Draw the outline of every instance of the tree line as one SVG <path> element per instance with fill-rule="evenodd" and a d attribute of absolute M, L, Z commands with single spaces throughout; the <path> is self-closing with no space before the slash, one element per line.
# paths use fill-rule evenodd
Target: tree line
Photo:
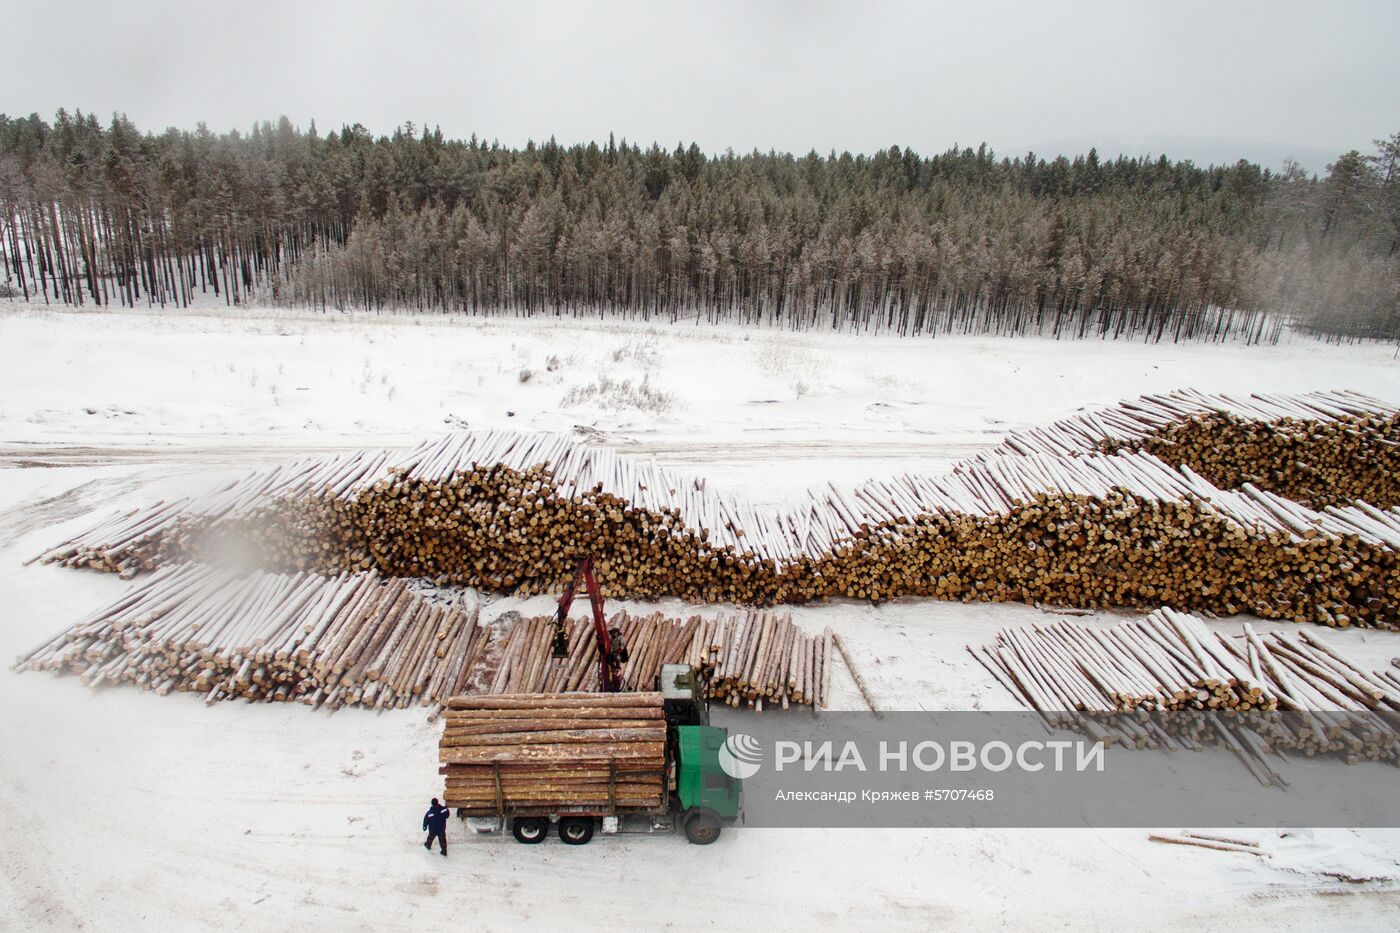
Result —
<path fill-rule="evenodd" d="M 1344 337 L 1400 338 L 1400 134 L 1377 142 L 1375 154 L 1345 153 L 1319 178 L 1291 166 L 1277 173 L 1247 162 L 1207 167 L 1167 159 L 998 157 L 983 145 L 925 157 L 897 146 L 871 155 L 705 154 L 696 146 L 532 143 L 517 149 L 407 125 L 377 138 L 358 124 L 325 134 L 281 121 L 255 125 L 249 133 L 177 130 L 144 134 L 122 115 L 105 124 L 92 115 L 60 111 L 54 120 L 0 115 L 0 250 L 8 293 L 31 301 L 182 307 L 203 296 L 338 309 L 408 309 L 493 314 L 629 317 L 909 334 L 970 333 L 1272 341 L 1287 322 Z"/>

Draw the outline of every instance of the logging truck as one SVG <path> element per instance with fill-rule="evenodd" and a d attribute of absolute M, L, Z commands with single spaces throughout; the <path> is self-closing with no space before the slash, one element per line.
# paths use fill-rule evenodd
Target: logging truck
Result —
<path fill-rule="evenodd" d="M 724 826 L 741 819 L 742 784 L 720 765 L 728 734 L 725 728 L 710 725 L 699 676 L 688 664 L 664 665 L 655 692 L 613 693 L 500 694 L 459 697 L 448 701 L 440 753 L 445 783 L 444 801 L 478 834 L 509 830 L 520 844 L 543 843 L 553 826 L 561 842 L 572 845 L 587 844 L 598 830 L 604 833 L 681 831 L 692 844 L 713 844 Z"/>

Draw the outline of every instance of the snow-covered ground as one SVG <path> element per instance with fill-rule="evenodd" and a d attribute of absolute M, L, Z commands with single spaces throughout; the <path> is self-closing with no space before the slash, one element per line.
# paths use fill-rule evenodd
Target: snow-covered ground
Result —
<path fill-rule="evenodd" d="M 422 929 L 454 923 L 495 930 L 523 922 L 545 929 L 611 927 L 970 929 L 1395 929 L 1400 910 L 1400 832 L 1331 830 L 1247 833 L 1275 854 L 1271 860 L 1150 843 L 1144 830 L 735 830 L 706 850 L 671 837 L 599 838 L 583 849 L 467 838 L 454 821 L 449 859 L 423 853 L 417 821 L 437 785 L 435 728 L 422 713 L 313 712 L 301 706 L 219 704 L 117 688 L 91 694 L 74 679 L 1 671 L 0 688 L 0 928 L 348 927 Z M 1019 428 L 1142 392 L 1182 387 L 1241 392 L 1352 388 L 1400 402 L 1400 365 L 1390 347 L 1331 347 L 1303 340 L 1262 348 L 974 339 L 905 340 L 597 323 L 325 315 L 276 311 L 173 313 L 81 312 L 0 304 L 0 658 L 14 657 L 122 592 L 119 579 L 21 562 L 87 521 L 87 510 L 150 500 L 202 485 L 226 471 L 319 450 L 414 441 L 453 424 L 568 430 L 576 426 L 769 502 L 797 495 L 806 484 L 914 469 L 933 472 Z M 845 632 L 873 692 L 889 708 L 1003 708 L 1012 702 L 962 650 L 1004 626 L 1046 621 L 1034 607 L 904 600 L 877 608 L 849 601 L 793 609 L 800 624 Z M 1400 653 L 1400 635 L 1348 632 L 1333 637 L 1358 659 L 1378 664 Z M 483 612 L 546 610 L 550 601 L 500 598 Z M 837 681 L 837 705 L 859 706 L 853 684 Z"/>
<path fill-rule="evenodd" d="M 998 441 L 1004 433 L 1147 392 L 1185 387 L 1232 392 L 1352 388 L 1400 400 L 1400 366 L 1394 346 L 1331 346 L 1298 338 L 1273 347 L 977 338 L 914 339 L 621 323 L 275 311 L 95 312 L 0 303 L 0 345 L 6 349 L 0 379 L 0 465 L 26 454 L 52 462 L 151 462 L 178 445 L 182 459 L 202 466 L 243 456 L 285 457 L 288 451 L 413 442 L 453 425 L 553 430 L 588 429 L 621 446 L 764 498 L 792 495 L 811 483 L 860 479 L 905 470 L 933 471 Z M 102 445 L 103 456 L 95 460 L 72 445 Z"/>

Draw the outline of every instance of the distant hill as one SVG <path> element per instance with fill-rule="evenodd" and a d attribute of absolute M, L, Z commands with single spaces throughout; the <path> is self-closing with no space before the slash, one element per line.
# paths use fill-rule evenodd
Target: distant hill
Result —
<path fill-rule="evenodd" d="M 1319 148 L 1266 141 L 1213 137 L 1169 136 L 1146 136 L 1138 137 L 1107 135 L 1060 138 L 996 149 L 998 155 L 1012 157 L 1032 151 L 1038 156 L 1049 159 L 1061 154 L 1071 158 L 1095 148 L 1101 159 L 1112 159 L 1121 154 L 1134 157 L 1167 155 L 1170 160 L 1189 160 L 1202 167 L 1209 165 L 1232 165 L 1241 158 L 1278 171 L 1290 157 L 1310 173 L 1322 174 L 1343 150 L 1331 151 Z"/>

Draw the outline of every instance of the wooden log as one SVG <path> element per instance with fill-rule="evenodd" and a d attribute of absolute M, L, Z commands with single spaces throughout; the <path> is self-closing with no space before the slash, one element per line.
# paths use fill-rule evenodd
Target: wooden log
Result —
<path fill-rule="evenodd" d="M 878 717 L 881 715 L 863 679 L 855 665 L 842 639 L 839 634 L 833 633 L 832 642 L 839 651 L 849 671 L 869 709 Z"/>
<path fill-rule="evenodd" d="M 1219 851 L 1236 852 L 1267 858 L 1271 857 L 1269 853 L 1245 846 L 1234 845 L 1196 838 L 1164 836 L 1156 834 L 1149 834 L 1148 839 L 1155 842 L 1169 844 L 1191 846 Z"/>

